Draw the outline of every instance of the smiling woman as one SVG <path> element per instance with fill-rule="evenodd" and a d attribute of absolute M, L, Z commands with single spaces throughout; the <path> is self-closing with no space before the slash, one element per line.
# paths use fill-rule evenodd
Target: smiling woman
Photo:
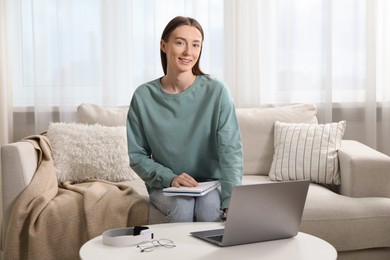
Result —
<path fill-rule="evenodd" d="M 183 25 L 178 28 L 172 32 L 167 41 L 161 39 L 161 50 L 170 61 L 166 64 L 168 65 L 165 74 L 168 74 L 168 70 L 177 70 L 177 72 L 181 71 L 185 72 L 186 71 L 191 70 L 198 61 L 201 51 L 201 44 L 203 40 L 202 36 L 198 29 L 194 27 L 187 25 Z M 183 68 L 180 68 L 182 64 Z"/>
<path fill-rule="evenodd" d="M 164 76 L 139 86 L 132 97 L 127 120 L 127 135 L 129 156 L 132 168 L 145 182 L 153 204 L 166 215 L 166 222 L 221 221 L 222 210 L 226 211 L 229 206 L 232 188 L 241 183 L 243 167 L 241 138 L 234 104 L 227 88 L 224 83 L 203 73 L 199 66 L 204 35 L 201 25 L 193 18 L 178 16 L 170 21 L 163 32 L 160 43 L 162 65 L 164 72 Z M 162 189 L 169 187 L 195 187 L 202 181 L 221 181 L 221 189 L 216 189 L 201 197 L 164 196 Z"/>
<path fill-rule="evenodd" d="M 203 30 L 201 26 L 195 19 L 188 17 L 177 17 L 170 21 L 163 32 L 161 37 L 160 48 L 160 53 L 163 69 L 165 76 L 167 73 L 167 67 L 168 63 L 167 58 L 169 54 L 167 52 L 167 47 L 172 46 L 172 47 L 177 46 L 173 50 L 177 49 L 178 52 L 182 52 L 183 56 L 180 58 L 186 58 L 191 57 L 191 53 L 193 56 L 193 60 L 192 71 L 194 75 L 203 75 L 204 73 L 200 70 L 199 65 L 199 60 L 201 55 L 202 49 L 202 45 L 204 38 L 204 34 Z"/>
<path fill-rule="evenodd" d="M 195 27 L 187 25 L 184 25 L 177 28 L 169 34 L 167 42 L 162 36 L 161 45 L 162 59 L 168 63 L 163 65 L 163 67 L 165 74 L 161 81 L 163 90 L 172 94 L 181 92 L 187 89 L 194 81 L 197 75 L 203 75 L 199 67 L 199 60 L 201 53 L 201 44 L 203 40 L 201 32 Z M 191 82 L 177 82 L 182 78 L 186 78 Z M 190 78 L 185 76 L 190 72 Z"/>

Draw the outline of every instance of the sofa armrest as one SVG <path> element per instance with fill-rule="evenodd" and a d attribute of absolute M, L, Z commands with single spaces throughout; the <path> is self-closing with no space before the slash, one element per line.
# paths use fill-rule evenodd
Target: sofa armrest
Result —
<path fill-rule="evenodd" d="M 390 157 L 357 141 L 347 140 L 343 140 L 341 147 L 338 153 L 340 166 L 341 180 L 340 194 L 351 197 L 390 197 Z"/>
<path fill-rule="evenodd" d="M 36 150 L 30 142 L 17 142 L 1 146 L 1 167 L 2 189 L 2 203 L 3 209 L 2 216 L 3 214 L 2 223 L 2 236 L 4 237 L 13 205 L 19 195 L 30 182 L 37 168 L 38 158 Z"/>

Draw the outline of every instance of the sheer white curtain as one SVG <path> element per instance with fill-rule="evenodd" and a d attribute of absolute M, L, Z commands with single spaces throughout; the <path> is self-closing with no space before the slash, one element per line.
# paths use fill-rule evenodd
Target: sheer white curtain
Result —
<path fill-rule="evenodd" d="M 390 143 L 385 136 L 390 128 L 389 106 L 390 96 L 389 66 L 390 62 L 390 27 L 388 15 L 390 11 L 390 2 L 383 0 L 374 1 L 368 0 L 355 0 L 333 1 L 316 0 L 242 1 L 226 0 L 225 5 L 224 31 L 225 35 L 225 55 L 228 60 L 225 65 L 225 78 L 232 90 L 237 106 L 241 107 L 262 106 L 272 106 L 303 102 L 317 103 L 319 120 L 324 123 L 343 119 L 347 120 L 347 129 L 345 138 L 355 139 L 390 155 Z"/>
<path fill-rule="evenodd" d="M 390 11 L 390 2 L 383 0 L 378 3 L 377 10 L 377 25 L 378 29 L 376 31 L 377 35 L 376 40 L 377 38 L 376 57 L 377 57 L 376 64 L 377 71 L 376 72 L 377 98 L 380 110 L 378 117 L 378 140 L 377 144 L 379 149 L 390 155 L 390 141 L 389 137 L 390 125 L 390 57 L 390 19 L 389 15 Z"/>
<path fill-rule="evenodd" d="M 12 14 L 12 9 L 8 8 L 6 1 L 0 1 L 0 105 L 0 145 L 2 145 L 11 142 L 13 139 L 13 115 L 12 110 L 13 106 L 12 99 L 12 66 L 8 66 L 12 61 L 12 46 L 8 40 L 7 35 L 9 35 L 12 28 L 7 25 L 6 20 L 9 19 Z M 7 9 L 10 12 L 6 12 Z"/>
<path fill-rule="evenodd" d="M 324 123 L 343 119 L 347 120 L 346 138 L 356 139 L 390 155 L 390 143 L 386 135 L 390 127 L 390 20 L 390 3 L 385 0 L 295 0 L 247 0 L 243 1 L 227 0 L 116 0 L 69 0 L 65 1 L 41 0 L 0 0 L 3 7 L 6 2 L 6 16 L 1 16 L 2 22 L 0 44 L 1 62 L 2 133 L 9 141 L 12 132 L 15 139 L 45 130 L 51 121 L 74 121 L 75 107 L 83 102 L 112 106 L 127 106 L 134 90 L 139 85 L 162 75 L 159 53 L 159 41 L 163 28 L 170 19 L 177 15 L 193 16 L 200 21 L 206 33 L 201 65 L 203 70 L 227 82 L 230 88 L 237 107 L 254 107 L 275 106 L 303 102 L 315 103 L 318 107 L 318 118 Z M 14 123 L 10 111 L 6 108 L 12 108 Z"/>
<path fill-rule="evenodd" d="M 278 84 L 277 74 L 278 42 L 278 8 L 277 1 L 262 1 L 252 0 L 242 1 L 226 0 L 225 5 L 224 30 L 225 58 L 225 79 L 231 89 L 237 107 L 256 107 L 274 104 L 279 101 L 275 98 L 275 94 Z"/>
<path fill-rule="evenodd" d="M 16 45 L 13 54 L 16 58 L 17 64 L 7 64 L 14 69 L 16 75 L 13 79 L 14 101 L 16 139 L 25 135 L 44 131 L 52 121 L 62 121 L 67 122 L 75 120 L 75 108 L 81 103 L 93 103 L 108 106 L 121 106 L 128 105 L 134 89 L 140 84 L 163 75 L 160 63 L 159 46 L 160 37 L 164 27 L 174 16 L 181 15 L 195 17 L 204 27 L 206 40 L 201 65 L 204 70 L 222 78 L 223 68 L 217 64 L 222 64 L 223 56 L 222 40 L 223 36 L 223 0 L 173 0 L 169 1 L 159 0 L 138 1 L 134 0 L 119 0 L 115 1 L 105 0 L 70 0 L 64 1 L 42 0 L 33 1 L 25 0 L 18 1 L 0 0 L 9 3 L 8 9 L 15 9 L 13 18 L 8 18 L 7 22 L 12 25 L 16 33 L 7 35 L 8 39 Z"/>

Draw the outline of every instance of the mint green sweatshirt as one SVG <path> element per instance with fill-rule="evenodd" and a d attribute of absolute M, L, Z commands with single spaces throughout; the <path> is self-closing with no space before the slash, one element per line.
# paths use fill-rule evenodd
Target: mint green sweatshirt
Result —
<path fill-rule="evenodd" d="M 137 88 L 132 98 L 127 119 L 127 130 L 128 150 L 131 168 L 145 181 L 149 193 L 152 189 L 162 189 L 169 186 L 174 177 L 184 172 L 190 174 L 197 182 L 215 180 L 219 180 L 221 184 L 222 209 L 227 208 L 230 202 L 231 193 L 234 186 L 241 184 L 243 168 L 242 149 L 241 138 L 234 105 L 227 88 L 222 82 L 207 76 L 197 76 L 195 82 L 186 90 L 178 94 L 168 94 L 163 91 L 159 79 L 146 83 Z"/>

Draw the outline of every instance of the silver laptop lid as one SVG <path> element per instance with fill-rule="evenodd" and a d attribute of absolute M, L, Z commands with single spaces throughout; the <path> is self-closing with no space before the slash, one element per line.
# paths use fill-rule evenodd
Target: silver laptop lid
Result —
<path fill-rule="evenodd" d="M 305 203 L 309 185 L 309 181 L 291 181 L 287 182 L 274 182 L 249 185 L 245 185 L 234 187 L 229 208 L 228 216 L 226 221 L 222 244 L 225 246 L 249 243 L 285 238 L 291 237 L 297 235 L 299 228 Z"/>

